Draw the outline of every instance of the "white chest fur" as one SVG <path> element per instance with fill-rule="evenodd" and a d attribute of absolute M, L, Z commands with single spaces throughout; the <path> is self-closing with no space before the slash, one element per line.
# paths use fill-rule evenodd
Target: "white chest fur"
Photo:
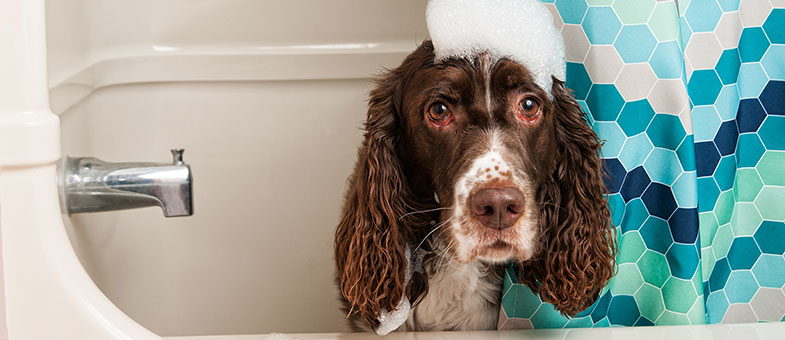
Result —
<path fill-rule="evenodd" d="M 496 329 L 498 316 L 501 290 L 501 277 L 493 267 L 475 261 L 468 264 L 448 263 L 435 268 L 433 273 L 429 273 L 429 292 L 410 313 L 405 325 L 398 330 L 420 330 L 438 331 L 443 330 L 483 330 Z"/>

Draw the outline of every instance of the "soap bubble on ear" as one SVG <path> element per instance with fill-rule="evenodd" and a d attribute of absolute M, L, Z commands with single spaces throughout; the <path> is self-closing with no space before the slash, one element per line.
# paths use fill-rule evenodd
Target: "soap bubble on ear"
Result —
<path fill-rule="evenodd" d="M 426 11 L 426 18 L 428 30 L 435 49 L 436 62 L 453 57 L 472 59 L 479 54 L 486 52 L 497 58 L 508 58 L 521 64 L 531 71 L 537 85 L 550 95 L 553 76 L 563 81 L 566 76 L 565 47 L 562 36 L 553 23 L 553 15 L 539 0 L 429 0 Z"/>

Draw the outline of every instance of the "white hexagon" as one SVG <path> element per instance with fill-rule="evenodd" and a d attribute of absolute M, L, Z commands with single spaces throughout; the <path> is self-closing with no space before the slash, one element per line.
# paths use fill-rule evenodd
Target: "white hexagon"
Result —
<path fill-rule="evenodd" d="M 739 12 L 729 12 L 723 14 L 714 32 L 718 39 L 723 49 L 730 49 L 738 47 L 740 36 L 743 28 Z"/>
<path fill-rule="evenodd" d="M 629 102 L 646 98 L 657 79 L 653 71 L 648 63 L 636 63 L 632 64 L 625 64 L 615 82 L 617 89 L 625 100 Z"/>
<path fill-rule="evenodd" d="M 656 113 L 661 113 L 676 114 L 682 112 L 682 110 L 689 102 L 686 88 L 681 79 L 659 79 L 649 95 L 649 101 Z"/>
<path fill-rule="evenodd" d="M 685 130 L 687 134 L 693 134 L 692 116 L 691 111 L 689 105 L 685 105 L 679 113 L 678 115 Z"/>
<path fill-rule="evenodd" d="M 739 11 L 742 23 L 744 27 L 748 27 L 761 26 L 769 14 L 772 8 L 771 3 L 767 0 L 745 0 L 741 1 Z"/>
<path fill-rule="evenodd" d="M 620 57 L 612 45 L 595 45 L 590 47 L 584 64 L 593 83 L 613 83 L 620 71 L 623 63 Z"/>
<path fill-rule="evenodd" d="M 570 62 L 583 62 L 586 56 L 590 46 L 588 39 L 581 26 L 579 25 L 565 24 L 562 29 L 562 33 L 564 40 L 566 50 L 565 53 L 566 60 Z"/>
<path fill-rule="evenodd" d="M 723 49 L 714 33 L 710 32 L 703 33 L 694 33 L 688 42 L 685 53 L 686 57 L 694 69 L 706 69 L 713 68 L 723 51 Z"/>
<path fill-rule="evenodd" d="M 726 312 L 725 316 L 723 318 L 722 323 L 748 323 L 757 322 L 758 320 L 750 305 L 745 303 L 746 304 L 734 304 L 730 305 Z"/>
<path fill-rule="evenodd" d="M 774 8 L 785 8 L 785 0 L 771 0 L 771 2 Z"/>
<path fill-rule="evenodd" d="M 550 11 L 553 17 L 554 24 L 557 30 L 561 30 L 562 27 L 564 23 L 554 3 L 545 3 L 546 8 Z"/>
<path fill-rule="evenodd" d="M 780 321 L 785 313 L 785 297 L 781 289 L 761 287 L 758 291 L 750 303 L 751 306 L 759 321 Z"/>

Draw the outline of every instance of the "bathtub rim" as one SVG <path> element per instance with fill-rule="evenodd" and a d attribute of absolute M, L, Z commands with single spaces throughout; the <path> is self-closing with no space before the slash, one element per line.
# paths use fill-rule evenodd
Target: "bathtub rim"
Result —
<path fill-rule="evenodd" d="M 49 76 L 48 83 L 51 110 L 59 115 L 99 89 L 111 86 L 144 83 L 187 82 L 270 81 L 332 80 L 337 79 L 366 79 L 384 72 L 386 67 L 397 65 L 419 45 L 419 41 L 385 41 L 381 42 L 362 42 L 327 44 L 178 46 L 151 45 L 147 46 L 124 46 L 95 52 L 81 65 L 77 65 L 65 70 L 53 71 Z"/>
<path fill-rule="evenodd" d="M 385 336 L 385 340 L 448 339 L 455 340 L 472 339 L 485 340 L 518 339 L 522 340 L 582 338 L 591 339 L 662 339 L 666 338 L 693 339 L 712 339 L 717 340 L 736 339 L 740 335 L 750 335 L 750 332 L 755 332 L 758 340 L 781 339 L 785 329 L 785 322 L 764 322 L 756 323 L 693 325 L 654 326 L 586 328 L 556 329 L 505 330 L 493 331 L 441 332 L 409 332 L 391 333 Z M 379 338 L 375 334 L 365 333 L 308 333 L 292 334 L 272 333 L 268 334 L 193 336 L 181 336 L 163 337 L 167 340 L 241 340 L 294 339 L 310 340 L 315 339 L 341 339 L 350 340 L 354 339 Z M 282 335 L 277 338 L 270 336 L 277 334 Z"/>

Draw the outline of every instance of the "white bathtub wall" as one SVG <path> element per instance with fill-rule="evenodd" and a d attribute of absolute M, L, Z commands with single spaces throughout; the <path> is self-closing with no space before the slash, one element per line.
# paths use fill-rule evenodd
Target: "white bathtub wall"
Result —
<path fill-rule="evenodd" d="M 333 279 L 332 236 L 338 219 L 346 179 L 353 167 L 372 74 L 395 65 L 425 37 L 424 0 L 347 1 L 160 0 L 128 1 L 83 0 L 80 12 L 62 5 L 63 0 L 49 0 L 48 40 L 74 39 L 72 51 L 66 42 L 48 52 L 53 110 L 61 117 L 64 155 L 95 156 L 110 161 L 170 161 L 169 148 L 182 147 L 194 173 L 194 217 L 164 219 L 159 208 L 76 215 L 67 223 L 73 244 L 88 272 L 105 294 L 126 313 L 146 327 L 164 336 L 282 332 L 334 332 L 346 330 Z M 63 9 L 63 15 L 51 11 L 54 7 Z M 81 31 L 85 39 L 70 36 Z"/>
<path fill-rule="evenodd" d="M 315 46 L 335 44 L 406 42 L 416 44 L 427 36 L 424 15 L 426 0 L 165 0 L 46 0 L 50 85 L 55 87 L 66 78 L 87 66 L 108 59 L 167 52 L 207 49 L 214 47 L 239 48 L 249 53 L 277 46 Z"/>
<path fill-rule="evenodd" d="M 66 77 L 88 66 L 89 61 L 88 52 L 88 31 L 91 25 L 87 20 L 85 5 L 86 0 L 45 0 L 46 11 L 48 70 L 48 83 L 53 86 L 55 82 L 60 82 Z"/>
<path fill-rule="evenodd" d="M 81 249 L 82 259 L 98 286 L 124 311 L 140 323 L 161 335 L 339 331 L 344 330 L 333 280 L 332 235 L 339 212 L 345 177 L 349 173 L 360 137 L 359 124 L 363 114 L 363 97 L 369 86 L 364 80 L 257 83 L 182 83 L 129 85 L 101 89 L 62 116 L 64 133 L 83 131 L 75 141 L 64 138 L 64 152 L 73 155 L 92 155 L 111 161 L 169 161 L 168 146 L 185 147 L 185 158 L 194 171 L 195 216 L 165 220 L 159 208 L 72 216 L 75 242 Z"/>

